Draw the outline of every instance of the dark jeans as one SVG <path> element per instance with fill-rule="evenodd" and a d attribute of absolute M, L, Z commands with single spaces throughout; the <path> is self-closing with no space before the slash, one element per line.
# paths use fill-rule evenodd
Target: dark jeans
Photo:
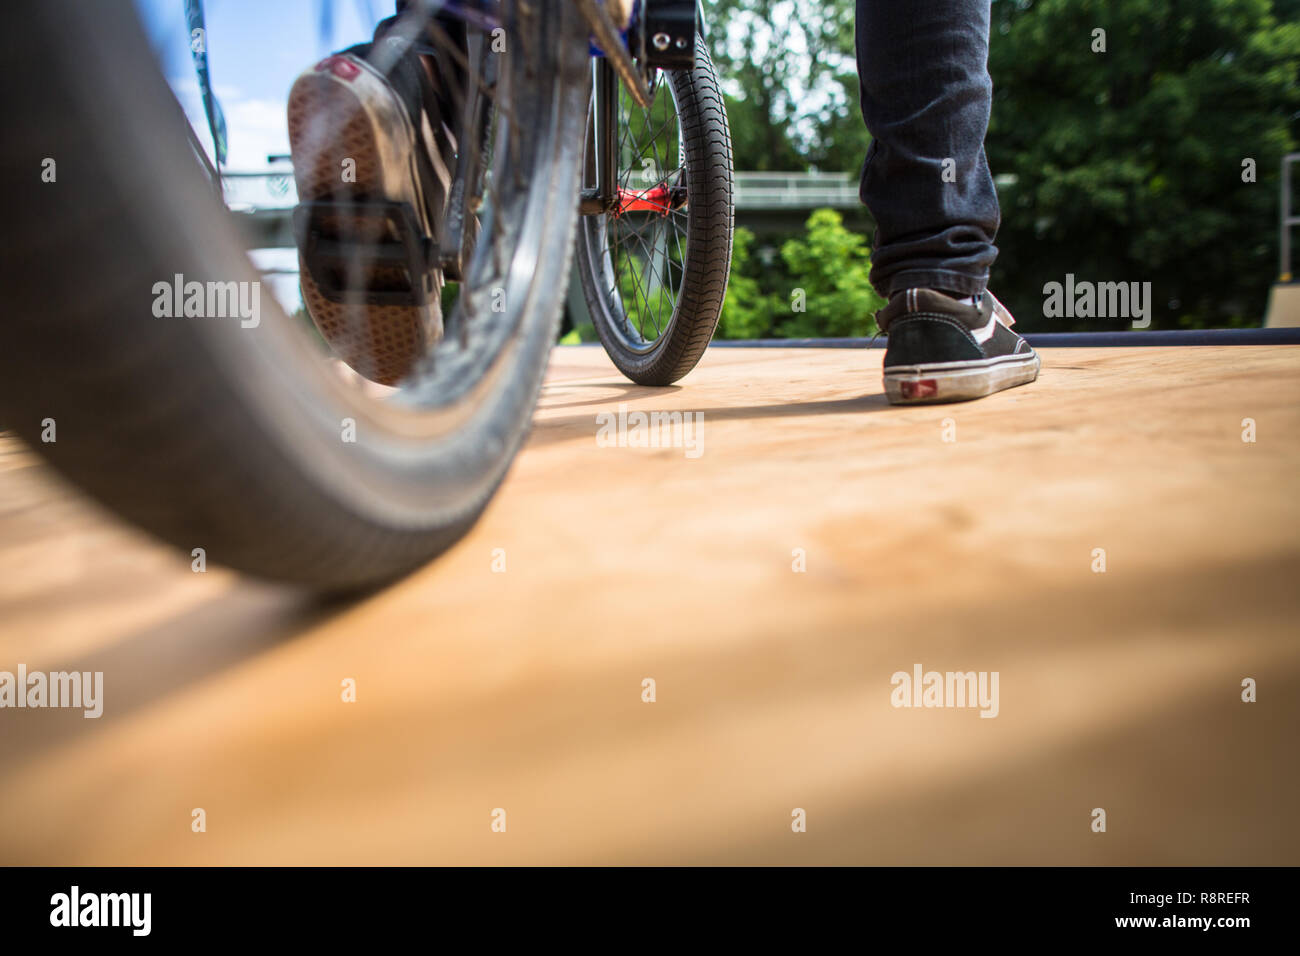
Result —
<path fill-rule="evenodd" d="M 983 148 L 990 112 L 992 85 L 987 69 L 991 0 L 857 0 L 856 41 L 863 117 L 873 138 L 863 170 L 859 194 L 878 225 L 871 278 L 878 291 L 887 296 L 904 288 L 921 287 L 974 295 L 983 293 L 997 251 L 993 242 L 1000 220 L 999 205 Z"/>

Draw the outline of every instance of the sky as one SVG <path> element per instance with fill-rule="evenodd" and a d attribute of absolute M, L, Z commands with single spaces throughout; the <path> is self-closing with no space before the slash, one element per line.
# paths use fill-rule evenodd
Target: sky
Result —
<path fill-rule="evenodd" d="M 376 21 L 392 13 L 392 0 L 204 0 L 211 80 L 227 122 L 228 157 L 225 171 L 289 170 L 288 163 L 268 164 L 267 156 L 289 153 L 286 114 L 287 95 L 296 76 L 331 51 L 370 39 Z M 211 156 L 212 146 L 192 58 L 183 0 L 134 0 L 166 78 Z M 297 276 L 291 273 L 264 275 L 264 281 L 287 312 L 301 307 Z M 258 269 L 295 270 L 297 265 L 296 249 L 266 249 L 249 251 Z M 322 6 L 330 5 L 330 31 L 323 31 Z"/>
<path fill-rule="evenodd" d="M 297 74 L 331 51 L 369 39 L 377 20 L 393 13 L 393 0 L 204 0 L 211 79 L 227 123 L 228 156 L 227 171 L 267 170 L 267 155 L 289 152 L 285 111 L 288 92 Z M 211 145 L 191 55 L 183 0 L 136 0 L 136 5 L 166 77 L 210 153 Z M 329 32 L 323 36 L 322 9 L 328 6 Z"/>
<path fill-rule="evenodd" d="M 369 39 L 378 20 L 393 13 L 395 0 L 204 0 L 212 82 L 227 121 L 229 171 L 255 171 L 267 169 L 266 155 L 288 153 L 285 109 L 288 92 L 297 74 L 330 52 Z M 134 0 L 168 79 L 204 143 L 211 147 L 191 54 L 183 0 Z M 760 33 L 760 44 L 782 37 L 793 56 L 806 56 L 801 35 L 789 29 L 785 18 L 796 16 L 799 4 L 808 0 L 777 6 L 773 26 L 742 17 L 733 26 L 736 30 Z M 791 89 L 791 96 L 814 109 L 827 97 L 824 90 Z M 724 38 L 714 34 L 711 43 L 722 43 Z M 736 84 L 724 82 L 734 94 Z M 330 30 L 322 35 L 326 19 Z M 738 36 L 727 39 L 736 46 Z"/>

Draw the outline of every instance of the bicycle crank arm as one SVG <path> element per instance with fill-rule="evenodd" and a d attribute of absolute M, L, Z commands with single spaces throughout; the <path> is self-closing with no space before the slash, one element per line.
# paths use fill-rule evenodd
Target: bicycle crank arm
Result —
<path fill-rule="evenodd" d="M 606 5 L 595 0 L 575 0 L 575 4 L 586 21 L 596 42 L 638 105 L 647 110 L 651 108 L 652 95 L 622 39 Z"/>

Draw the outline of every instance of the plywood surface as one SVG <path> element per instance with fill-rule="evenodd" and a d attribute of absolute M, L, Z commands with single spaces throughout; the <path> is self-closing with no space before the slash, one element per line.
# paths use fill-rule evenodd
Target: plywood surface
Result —
<path fill-rule="evenodd" d="M 0 711 L 0 863 L 1043 863 L 1300 864 L 1300 641 L 1300 348 L 1048 350 L 1040 382 L 972 404 L 898 409 L 883 402 L 877 350 L 716 350 L 676 389 L 640 389 L 622 381 L 597 348 L 557 349 L 531 441 L 484 519 L 454 551 L 408 579 L 359 603 L 333 608 L 214 569 L 202 575 L 76 497 L 13 438 L 0 437 L 0 669 L 104 671 L 105 714 L 95 721 L 64 711 Z M 915 667 L 999 673 L 998 717 L 967 708 L 894 708 L 890 675 Z M 618 411 L 703 413 L 694 448 L 601 445 L 599 413 Z M 1240 701 L 1245 677 L 1258 681 L 1258 702 Z M 206 810 L 207 832 L 191 832 L 192 809 Z M 1107 810 L 1107 833 L 1089 828 L 1096 807 Z M 791 832 L 793 809 L 806 811 L 807 833 Z M 357 702 L 339 699 L 345 678 L 356 680 Z M 491 831 L 495 808 L 506 810 L 506 832 Z M 1255 420 L 1256 442 L 1241 441 L 1245 418 Z M 643 702 L 644 679 L 654 679 L 656 702 Z"/>

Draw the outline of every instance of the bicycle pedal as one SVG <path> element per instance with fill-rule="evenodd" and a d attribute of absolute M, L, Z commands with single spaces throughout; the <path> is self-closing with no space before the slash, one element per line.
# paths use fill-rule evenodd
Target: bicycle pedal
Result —
<path fill-rule="evenodd" d="M 300 203 L 293 211 L 295 237 L 304 265 L 321 294 L 331 302 L 352 304 L 425 306 L 441 292 L 437 273 L 440 263 L 436 241 L 422 233 L 413 209 L 408 203 L 389 201 L 316 201 Z"/>

